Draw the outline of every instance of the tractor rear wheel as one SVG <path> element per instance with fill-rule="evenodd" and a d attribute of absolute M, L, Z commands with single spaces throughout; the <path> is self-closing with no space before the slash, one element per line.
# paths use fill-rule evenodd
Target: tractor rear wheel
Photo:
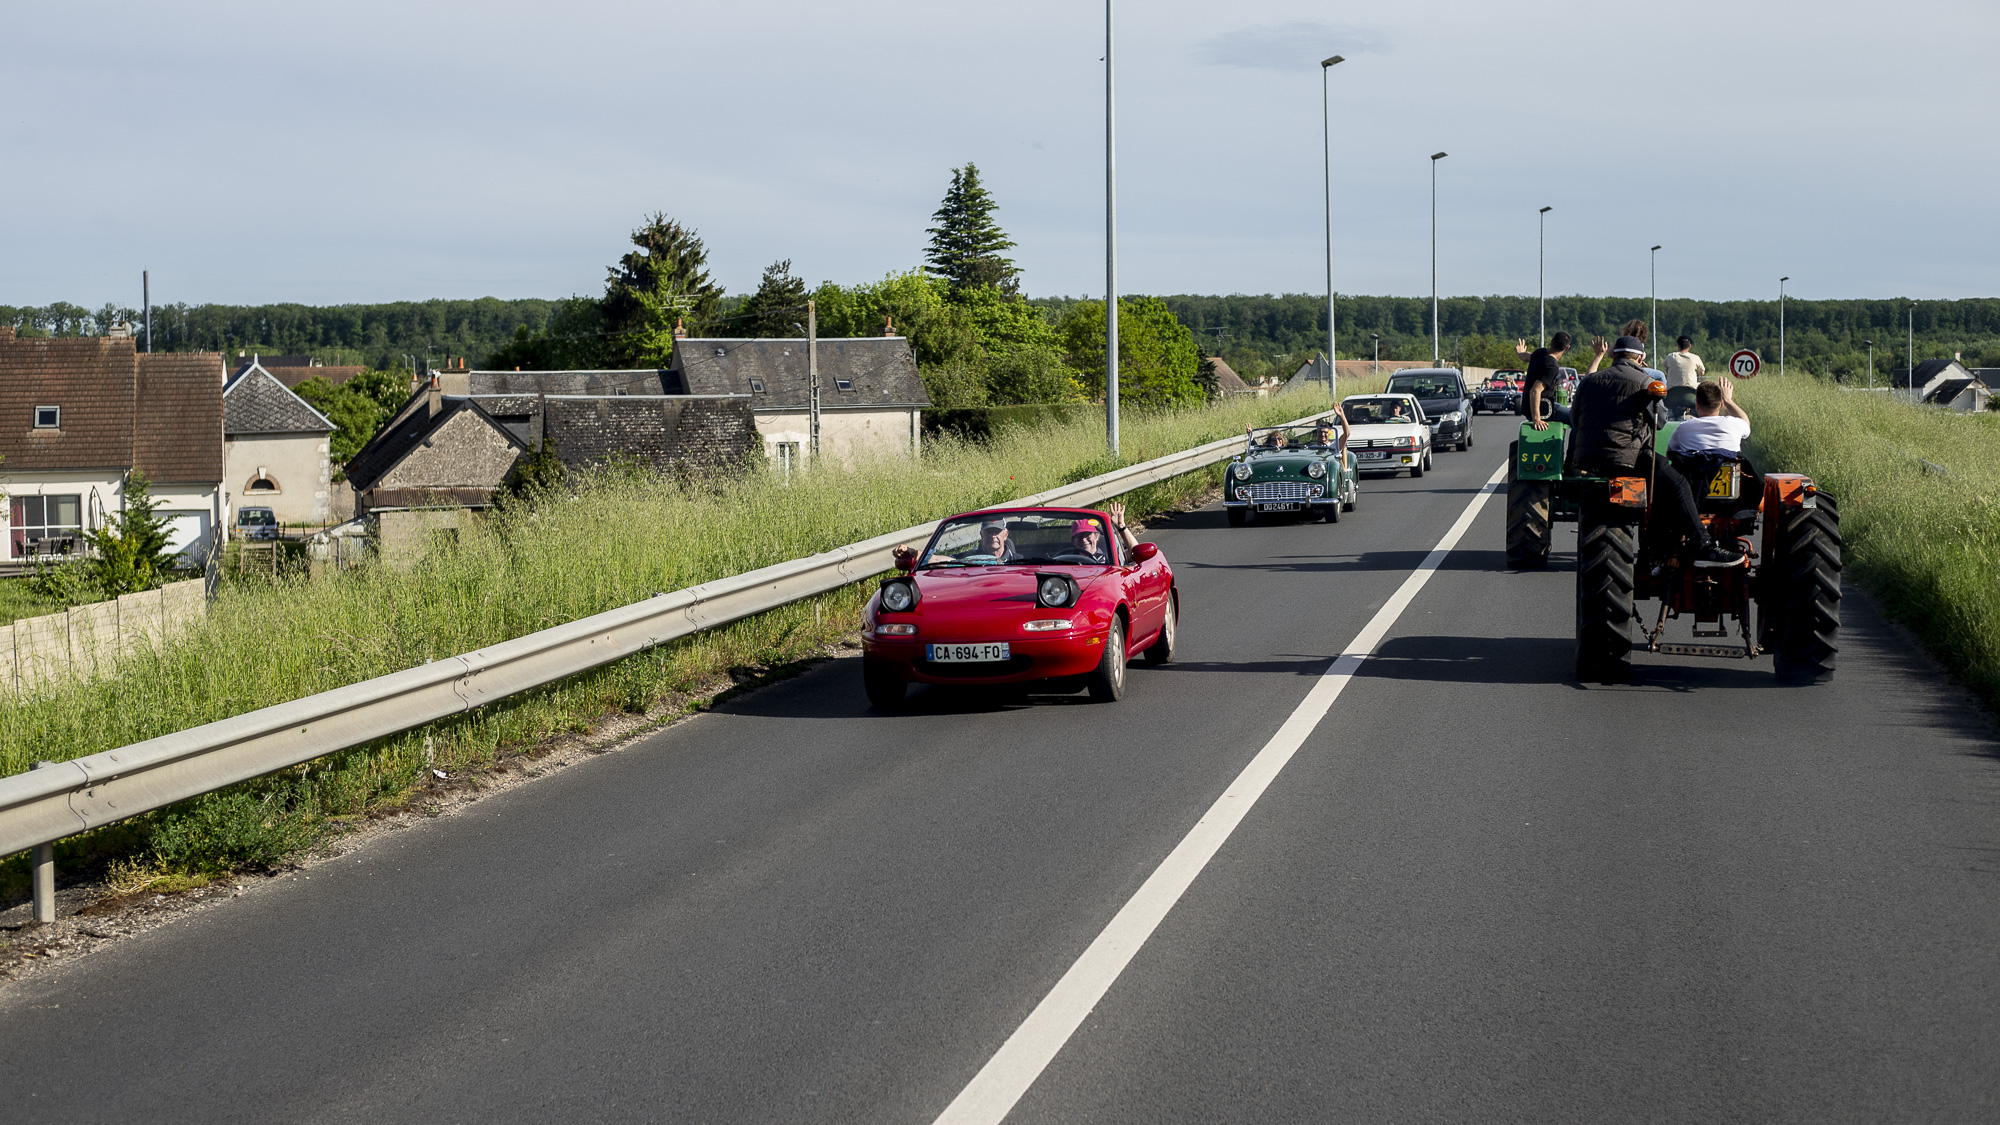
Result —
<path fill-rule="evenodd" d="M 1780 513 L 1779 542 L 1776 558 L 1767 562 L 1760 608 L 1766 622 L 1763 632 L 1774 656 L 1774 670 L 1780 682 L 1790 684 L 1828 683 L 1833 677 L 1840 619 L 1842 545 L 1837 504 L 1831 496 L 1819 493 L 1816 506 Z"/>
<path fill-rule="evenodd" d="M 1588 504 L 1579 516 L 1575 635 L 1576 639 L 1575 675 L 1579 681 L 1616 684 L 1629 682 L 1637 619 L 1634 602 L 1638 545 L 1635 525 L 1605 503 Z"/>
<path fill-rule="evenodd" d="M 1506 560 L 1509 567 L 1515 569 L 1539 569 L 1545 567 L 1552 549 L 1551 497 L 1553 488 L 1548 481 L 1523 481 L 1516 479 L 1518 460 L 1518 441 L 1510 448 L 1506 520 Z"/>

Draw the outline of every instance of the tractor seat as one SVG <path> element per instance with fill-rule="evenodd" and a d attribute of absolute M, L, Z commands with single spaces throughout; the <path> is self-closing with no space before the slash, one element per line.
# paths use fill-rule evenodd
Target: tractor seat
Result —
<path fill-rule="evenodd" d="M 1665 401 L 1666 410 L 1670 419 L 1682 419 L 1691 413 L 1695 404 L 1696 388 L 1684 386 L 1676 386 L 1668 389 Z"/>
<path fill-rule="evenodd" d="M 1735 516 L 1745 508 L 1755 510 L 1759 498 L 1746 491 L 1746 481 L 1755 481 L 1754 471 L 1745 460 L 1720 454 L 1705 453 L 1701 454 L 1669 454 L 1669 462 L 1687 480 L 1693 492 L 1700 512 Z"/>

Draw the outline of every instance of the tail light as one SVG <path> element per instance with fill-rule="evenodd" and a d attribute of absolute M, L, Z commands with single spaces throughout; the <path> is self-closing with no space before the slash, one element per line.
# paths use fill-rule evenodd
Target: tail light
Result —
<path fill-rule="evenodd" d="M 1634 476 L 1615 477 L 1610 481 L 1609 496 L 1610 502 L 1614 505 L 1637 508 L 1644 508 L 1647 504 L 1647 482 L 1645 478 Z"/>

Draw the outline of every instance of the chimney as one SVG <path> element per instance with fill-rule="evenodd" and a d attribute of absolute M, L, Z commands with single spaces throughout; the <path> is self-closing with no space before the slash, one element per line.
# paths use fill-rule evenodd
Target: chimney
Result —
<path fill-rule="evenodd" d="M 895 334 L 893 326 L 893 316 L 885 317 L 885 327 L 882 335 L 885 337 L 893 337 Z"/>
<path fill-rule="evenodd" d="M 687 331 L 684 326 L 682 318 L 677 317 L 676 324 L 672 332 L 672 336 L 676 340 L 686 339 L 688 335 Z"/>
<path fill-rule="evenodd" d="M 437 372 L 431 372 L 427 389 L 426 408 L 428 416 L 434 418 L 440 413 L 442 406 L 442 395 L 439 377 Z"/>
<path fill-rule="evenodd" d="M 1953 357 L 1954 362 L 1962 362 L 1962 352 L 1954 350 Z"/>

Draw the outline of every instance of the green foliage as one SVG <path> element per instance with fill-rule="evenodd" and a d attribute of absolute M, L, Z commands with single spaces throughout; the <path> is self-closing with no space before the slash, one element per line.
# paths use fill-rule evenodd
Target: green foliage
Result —
<path fill-rule="evenodd" d="M 134 469 L 124 488 L 124 511 L 107 515 L 106 526 L 87 534 L 97 556 L 90 561 L 92 581 L 107 598 L 159 587 L 175 575 L 178 560 L 171 548 L 167 521 L 156 515 L 157 503 L 150 495 L 150 483 L 144 472 Z"/>
<path fill-rule="evenodd" d="M 33 573 L 23 580 L 26 589 L 41 606 L 35 613 L 20 613 L 16 616 L 33 616 L 105 600 L 106 596 L 97 581 L 94 561 L 85 559 L 63 562 L 37 562 Z"/>
<path fill-rule="evenodd" d="M 759 338 L 774 338 L 800 334 L 792 325 L 806 321 L 807 286 L 805 282 L 791 273 L 791 259 L 784 259 L 765 268 L 757 291 L 744 301 L 730 321 L 726 335 Z"/>
<path fill-rule="evenodd" d="M 585 297 L 571 297 L 559 302 L 541 330 L 533 332 L 527 324 L 518 325 L 512 340 L 487 355 L 480 366 L 493 370 L 567 370 L 609 367 L 612 348 L 611 337 L 601 302 Z"/>
<path fill-rule="evenodd" d="M 613 334 L 642 332 L 658 316 L 662 303 L 670 298 L 682 298 L 673 311 L 685 322 L 691 334 L 703 335 L 716 312 L 723 290 L 709 278 L 705 245 L 695 232 L 657 212 L 630 237 L 636 249 L 624 255 L 609 272 L 602 308 L 608 328 Z"/>
<path fill-rule="evenodd" d="M 148 827 L 146 861 L 158 871 L 175 875 L 217 877 L 239 869 L 267 869 L 312 843 L 320 831 L 310 819 L 297 815 L 286 799 L 294 786 L 278 780 L 256 788 L 243 787 L 207 794 L 154 814 Z"/>
<path fill-rule="evenodd" d="M 1121 298 L 1119 316 L 1120 403 L 1137 407 L 1188 407 L 1200 404 L 1207 396 L 1198 380 L 1200 353 L 1190 330 L 1178 320 L 1164 302 L 1156 298 Z M 1084 384 L 1093 396 L 1103 398 L 1105 385 L 1105 303 L 1083 300 L 1072 305 L 1064 315 L 1060 328 L 1069 363 L 1082 373 Z"/>
<path fill-rule="evenodd" d="M 953 169 L 951 184 L 933 220 L 938 224 L 926 231 L 932 238 L 926 254 L 926 268 L 931 274 L 947 282 L 952 289 L 991 287 L 1011 296 L 1019 289 L 1019 270 L 1001 252 L 1017 245 L 1007 238 L 992 216 L 998 205 L 982 185 L 976 165 L 969 162 L 961 169 Z"/>
<path fill-rule="evenodd" d="M 1490 335 L 1473 335 L 1457 340 L 1448 359 L 1461 365 L 1499 369 L 1525 369 L 1527 360 L 1515 352 L 1516 338 L 1501 339 Z M 1539 346 L 1535 340 L 1529 339 L 1530 347 Z M 1566 356 L 1565 362 L 1574 357 Z"/>
<path fill-rule="evenodd" d="M 888 328 L 908 337 L 933 405 L 940 408 L 977 408 L 992 403 L 1075 402 L 1083 397 L 1081 383 L 1062 358 L 1062 338 L 1040 307 L 989 286 L 952 289 L 944 282 L 915 271 L 889 275 L 879 282 L 850 287 L 826 283 L 814 292 L 822 336 L 873 336 Z"/>
<path fill-rule="evenodd" d="M 293 388 L 296 394 L 329 418 L 337 427 L 330 439 L 330 458 L 337 465 L 344 464 L 368 442 L 411 394 L 408 371 L 367 369 L 338 386 L 315 374 Z"/>
<path fill-rule="evenodd" d="M 543 440 L 528 455 L 519 459 L 511 470 L 503 486 L 507 496 L 533 505 L 560 495 L 566 479 L 566 469 L 550 444 Z"/>

